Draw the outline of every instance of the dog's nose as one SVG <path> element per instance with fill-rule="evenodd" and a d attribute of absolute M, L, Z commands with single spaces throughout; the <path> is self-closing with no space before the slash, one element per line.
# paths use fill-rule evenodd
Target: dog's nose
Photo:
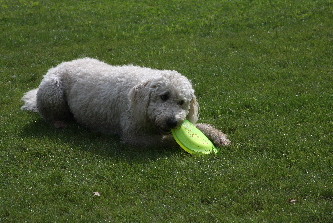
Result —
<path fill-rule="evenodd" d="M 176 119 L 174 118 L 168 118 L 166 122 L 167 126 L 172 129 L 173 128 L 175 128 L 176 127 L 178 123 Z"/>

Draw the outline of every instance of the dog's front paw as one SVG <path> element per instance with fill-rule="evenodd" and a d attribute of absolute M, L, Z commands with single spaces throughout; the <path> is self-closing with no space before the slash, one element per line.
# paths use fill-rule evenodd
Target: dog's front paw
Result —
<path fill-rule="evenodd" d="M 208 137 L 213 143 L 214 145 L 218 147 L 223 145 L 226 146 L 230 144 L 231 142 L 224 133 L 223 133 L 217 129 L 212 126 L 208 124 L 200 123 L 198 123 L 194 125 Z"/>

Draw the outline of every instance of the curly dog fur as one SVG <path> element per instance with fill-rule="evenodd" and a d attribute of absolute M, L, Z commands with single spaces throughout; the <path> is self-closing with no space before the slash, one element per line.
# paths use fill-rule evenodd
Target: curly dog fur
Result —
<path fill-rule="evenodd" d="M 51 123 L 57 128 L 64 128 L 68 120 L 74 117 L 77 122 L 91 129 L 105 133 L 119 135 L 122 141 L 133 145 L 140 146 L 175 145 L 175 142 L 170 134 L 170 130 L 180 125 L 186 119 L 195 124 L 198 119 L 198 106 L 191 83 L 188 79 L 176 71 L 166 70 L 158 70 L 136 66 L 112 66 L 98 60 L 89 58 L 83 58 L 60 64 L 47 72 L 38 88 L 28 92 L 21 98 L 25 103 L 21 109 L 37 112 L 47 121 Z M 225 134 L 210 125 L 200 123 L 195 125 L 217 146 L 226 145 L 230 143 Z"/>

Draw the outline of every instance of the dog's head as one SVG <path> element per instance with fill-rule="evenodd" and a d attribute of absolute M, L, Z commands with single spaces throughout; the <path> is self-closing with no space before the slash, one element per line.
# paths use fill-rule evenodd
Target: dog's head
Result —
<path fill-rule="evenodd" d="M 138 121 L 143 128 L 148 126 L 163 132 L 167 132 L 183 123 L 184 119 L 186 119 L 193 123 L 197 122 L 198 116 L 198 106 L 192 85 L 187 78 L 174 71 L 161 71 L 162 75 L 139 84 L 132 88 L 129 94 L 129 97 L 131 105 L 131 109 L 133 120 Z"/>

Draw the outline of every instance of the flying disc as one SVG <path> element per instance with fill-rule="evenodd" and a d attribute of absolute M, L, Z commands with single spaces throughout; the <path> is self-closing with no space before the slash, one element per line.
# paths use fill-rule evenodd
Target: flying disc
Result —
<path fill-rule="evenodd" d="M 173 136 L 176 141 L 180 146 L 182 148 L 186 151 L 191 154 L 199 154 L 197 155 L 204 154 L 217 153 L 218 151 L 217 149 L 209 139 L 197 128 L 190 122 L 188 120 L 184 120 L 183 124 L 179 127 L 171 130 Z"/>

